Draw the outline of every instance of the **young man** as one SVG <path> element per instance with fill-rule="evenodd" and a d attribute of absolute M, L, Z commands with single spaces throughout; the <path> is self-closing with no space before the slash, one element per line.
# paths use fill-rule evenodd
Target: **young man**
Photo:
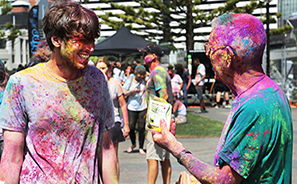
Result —
<path fill-rule="evenodd" d="M 100 177 L 103 183 L 118 183 L 116 171 L 116 156 L 109 130 L 114 126 L 113 108 L 108 89 L 108 85 L 105 75 L 99 70 L 93 66 L 88 66 L 89 55 L 94 51 L 94 39 L 100 36 L 100 26 L 98 18 L 94 12 L 83 7 L 76 2 L 64 1 L 60 4 L 54 4 L 46 13 L 43 20 L 43 28 L 48 43 L 52 51 L 52 57 L 48 62 L 39 64 L 15 74 L 10 79 L 7 85 L 2 105 L 0 121 L 3 129 L 4 143 L 4 148 L 0 168 L 0 180 L 9 184 L 22 183 L 100 183 Z"/>
<path fill-rule="evenodd" d="M 206 71 L 205 66 L 201 63 L 199 59 L 195 58 L 197 59 L 194 59 L 194 63 L 198 65 L 197 67 L 195 79 L 195 83 L 194 83 L 198 98 L 200 101 L 200 111 L 199 109 L 198 113 L 204 113 L 209 112 L 205 110 L 205 105 L 203 97 L 203 90 L 205 82 Z"/>
<path fill-rule="evenodd" d="M 209 42 L 205 44 L 206 55 L 210 58 L 214 70 L 218 79 L 222 80 L 232 91 L 236 98 L 232 102 L 230 113 L 225 124 L 215 155 L 215 166 L 208 165 L 196 158 L 179 143 L 175 138 L 165 127 L 165 123 L 161 122 L 162 134 L 154 134 L 154 141 L 171 152 L 178 160 L 182 164 L 202 183 L 291 183 L 292 173 L 292 156 L 293 134 L 291 111 L 289 103 L 283 91 L 279 89 L 277 84 L 264 74 L 262 67 L 262 58 L 266 42 L 265 30 L 261 21 L 250 14 L 226 14 L 212 20 L 213 31 L 210 33 Z"/>
<path fill-rule="evenodd" d="M 144 61 L 145 63 L 151 70 L 149 78 L 147 82 L 147 90 L 148 94 L 152 94 L 158 97 L 166 100 L 173 105 L 173 97 L 171 85 L 170 77 L 164 68 L 160 64 L 160 58 L 162 55 L 162 51 L 159 46 L 154 44 L 150 44 L 142 49 Z M 171 170 L 171 166 L 169 156 L 169 152 L 161 148 L 155 144 L 152 138 L 152 133 L 149 131 L 147 135 L 147 151 L 146 156 L 148 163 L 148 184 L 154 184 L 156 181 L 158 173 L 158 161 L 161 164 L 162 172 L 163 183 L 170 184 Z"/>

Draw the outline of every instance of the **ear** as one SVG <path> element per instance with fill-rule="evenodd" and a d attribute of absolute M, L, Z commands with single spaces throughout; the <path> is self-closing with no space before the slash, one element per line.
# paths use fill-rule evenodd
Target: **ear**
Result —
<path fill-rule="evenodd" d="M 61 46 L 61 38 L 57 36 L 51 36 L 51 41 L 54 46 L 57 47 L 57 48 Z"/>
<path fill-rule="evenodd" d="M 228 56 L 227 63 L 227 67 L 230 67 L 232 63 L 232 62 L 236 60 L 237 54 L 231 47 L 227 47 L 227 52 Z"/>

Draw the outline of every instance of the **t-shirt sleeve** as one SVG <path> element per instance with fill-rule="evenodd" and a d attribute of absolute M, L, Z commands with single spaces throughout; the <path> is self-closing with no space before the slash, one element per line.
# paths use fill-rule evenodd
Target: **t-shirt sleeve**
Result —
<path fill-rule="evenodd" d="M 124 94 L 124 90 L 120 82 L 120 81 L 117 80 L 116 85 L 117 91 L 116 89 L 118 96 L 117 94 L 118 97 Z"/>
<path fill-rule="evenodd" d="M 201 64 L 198 66 L 198 70 L 199 72 L 202 76 L 206 74 L 205 67 L 203 64 Z"/>
<path fill-rule="evenodd" d="M 269 143 L 270 139 L 271 127 L 265 123 L 267 119 L 268 114 L 265 114 L 265 110 L 258 109 L 253 106 L 249 105 L 242 105 L 242 107 L 237 110 L 234 115 L 225 139 L 226 141 L 224 146 L 218 154 L 219 158 L 220 156 L 219 163 L 220 167 L 225 162 L 239 174 L 246 179 L 254 169 L 256 165 L 258 160 L 262 158 L 264 150 Z"/>
<path fill-rule="evenodd" d="M 0 126 L 4 129 L 21 132 L 25 131 L 27 120 L 25 111 L 24 98 L 22 94 L 23 85 L 20 84 L 20 80 L 16 77 L 14 75 L 12 76 L 11 76 L 8 82 L 4 93 L 3 100 L 1 105 L 0 122 Z"/>

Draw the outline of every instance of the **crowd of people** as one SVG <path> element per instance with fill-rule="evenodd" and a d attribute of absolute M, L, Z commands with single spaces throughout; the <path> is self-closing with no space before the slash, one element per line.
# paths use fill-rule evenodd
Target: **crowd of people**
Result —
<path fill-rule="evenodd" d="M 139 50 L 143 58 L 143 62 L 135 61 L 123 69 L 120 61 L 113 57 L 102 57 L 90 64 L 89 58 L 95 47 L 94 40 L 100 36 L 100 25 L 97 15 L 92 11 L 73 1 L 63 1 L 54 3 L 46 13 L 43 20 L 43 30 L 46 36 L 46 43 L 42 43 L 39 49 L 45 48 L 47 54 L 41 62 L 33 60 L 27 68 L 9 76 L 4 69 L 4 64 L 0 61 L 0 159 L 0 183 L 119 183 L 120 172 L 118 152 L 119 144 L 129 136 L 131 141 L 131 146 L 127 148 L 127 153 L 131 153 L 136 147 L 136 135 L 138 131 L 139 147 L 139 154 L 146 155 L 148 166 L 148 184 L 155 184 L 160 164 L 163 183 L 170 184 L 172 169 L 170 159 L 170 153 L 193 175 L 197 183 L 291 183 L 292 173 L 292 122 L 291 111 L 287 98 L 274 81 L 264 74 L 261 66 L 266 40 L 263 24 L 260 20 L 248 14 L 228 14 L 215 18 L 212 22 L 213 29 L 210 34 L 209 41 L 205 45 L 205 51 L 210 60 L 216 75 L 216 79 L 222 81 L 224 85 L 218 83 L 217 94 L 231 90 L 234 97 L 229 115 L 216 150 L 214 166 L 203 163 L 181 144 L 175 137 L 176 124 L 187 123 L 187 92 L 192 82 L 191 76 L 185 67 L 179 64 L 175 66 L 169 65 L 166 70 L 161 64 L 162 50 L 157 44 L 150 44 Z M 148 107 L 148 98 L 151 94 L 171 104 L 173 114 L 169 131 L 164 120 L 160 122 L 162 132 L 158 133 L 149 131 L 145 134 L 146 115 Z M 203 97 L 203 88 L 205 81 L 205 67 L 197 58 L 193 62 L 197 66 L 194 83 L 200 102 L 200 113 L 207 113 Z M 182 173 L 179 183 L 184 183 L 190 175 Z M 222 105 L 219 97 L 216 102 L 218 107 Z M 146 153 L 144 147 L 146 137 Z"/>

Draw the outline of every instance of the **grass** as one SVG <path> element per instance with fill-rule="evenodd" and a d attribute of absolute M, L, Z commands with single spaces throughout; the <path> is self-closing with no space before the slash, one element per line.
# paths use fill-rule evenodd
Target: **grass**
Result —
<path fill-rule="evenodd" d="M 218 121 L 202 117 L 191 113 L 187 113 L 187 123 L 185 124 L 177 124 L 176 131 L 176 137 L 219 137 L 221 134 L 224 124 Z"/>

